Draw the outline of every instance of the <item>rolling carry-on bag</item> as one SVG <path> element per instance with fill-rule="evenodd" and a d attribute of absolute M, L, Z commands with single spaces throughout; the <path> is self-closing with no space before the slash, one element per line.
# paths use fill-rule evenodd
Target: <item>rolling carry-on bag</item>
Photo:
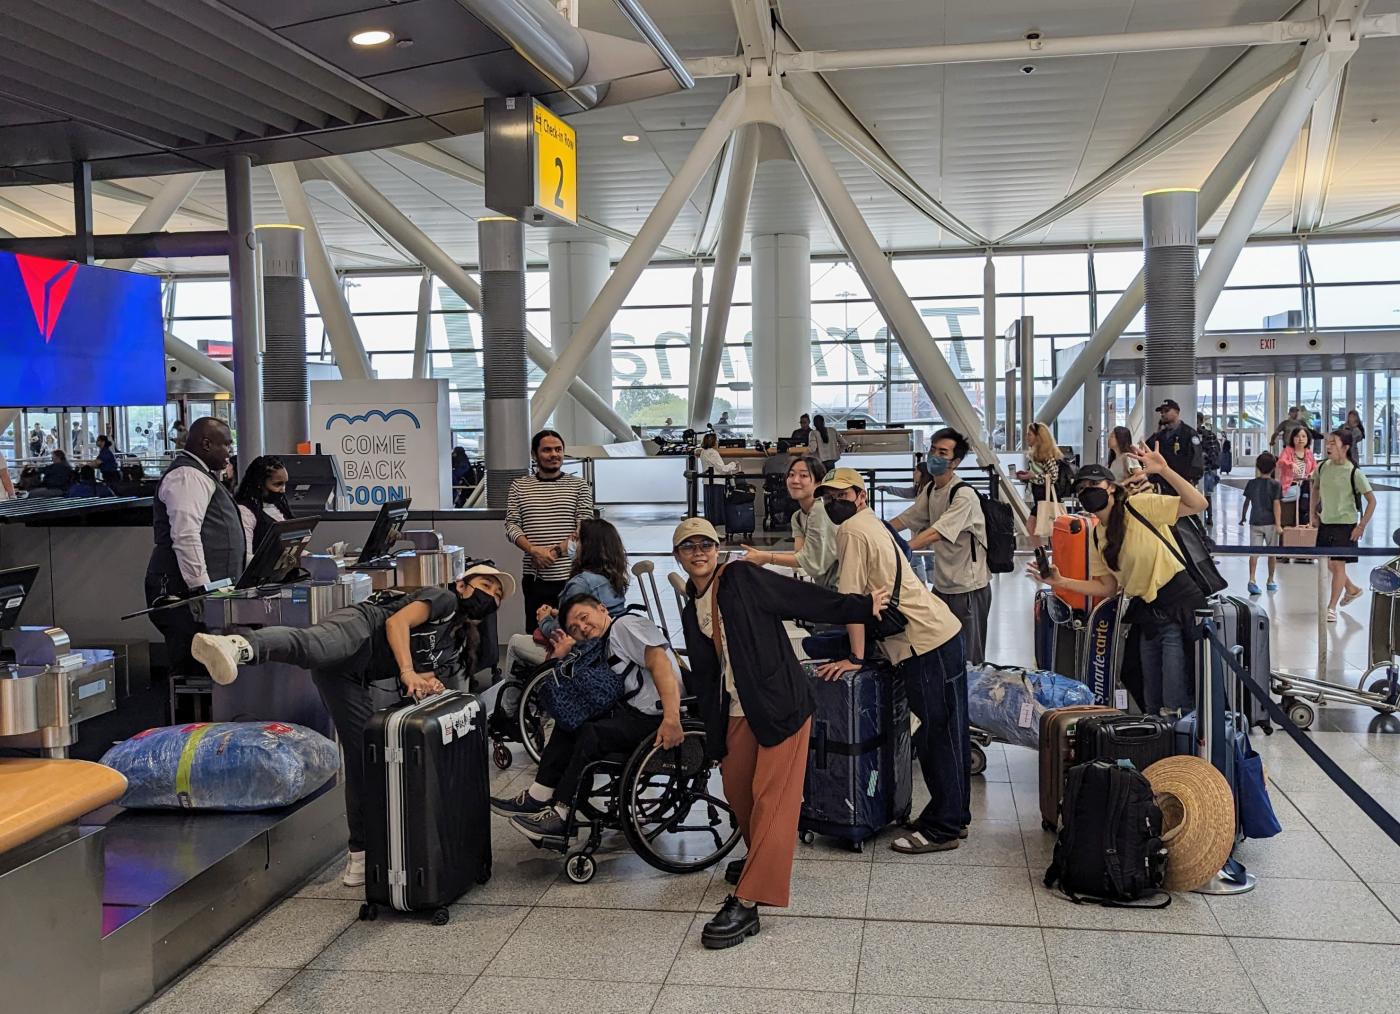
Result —
<path fill-rule="evenodd" d="M 1057 828 L 1059 805 L 1063 793 L 1066 770 L 1074 764 L 1074 742 L 1076 726 L 1082 719 L 1093 716 L 1122 714 L 1116 709 L 1094 705 L 1086 705 L 1053 709 L 1042 713 L 1039 730 L 1039 793 L 1043 828 L 1052 831 Z"/>
<path fill-rule="evenodd" d="M 1033 610 L 1034 638 L 1034 656 L 1036 668 L 1075 678 L 1083 666 L 1084 631 L 1083 616 L 1057 598 L 1049 588 L 1041 588 L 1035 594 Z"/>
<path fill-rule="evenodd" d="M 373 919 L 380 904 L 402 911 L 434 910 L 434 923 L 446 923 L 449 908 L 471 885 L 485 883 L 491 875 L 491 858 L 487 721 L 477 697 L 464 692 L 448 691 L 418 702 L 411 701 L 375 713 L 367 724 L 363 746 L 365 763 L 366 901 L 360 917 Z"/>
<path fill-rule="evenodd" d="M 1055 520 L 1050 544 L 1052 563 L 1063 577 L 1079 580 L 1089 579 L 1092 538 L 1093 531 L 1098 523 L 1097 517 L 1091 514 L 1065 514 Z M 1056 589 L 1054 594 L 1072 608 L 1084 615 L 1100 601 L 1085 595 Z"/>
<path fill-rule="evenodd" d="M 862 843 L 892 823 L 908 820 L 912 806 L 912 750 L 909 710 L 903 684 L 888 667 L 872 665 L 829 682 L 811 676 L 815 702 L 799 828 L 804 841 L 809 843 L 817 834 L 845 840 L 858 852 Z M 803 666 L 811 675 L 815 664 L 808 663 Z"/>
<path fill-rule="evenodd" d="M 1139 772 L 1158 760 L 1178 755 L 1177 720 L 1153 715 L 1116 715 L 1087 716 L 1076 725 L 1074 747 L 1075 763 L 1103 760 L 1111 763 L 1121 760 L 1130 761 Z"/>
<path fill-rule="evenodd" d="M 724 481 L 711 476 L 702 475 L 700 479 L 702 486 L 702 512 L 705 519 L 717 527 L 725 525 L 726 516 L 726 485 Z"/>
<path fill-rule="evenodd" d="M 1224 644 L 1228 647 L 1245 672 L 1249 673 L 1254 685 L 1268 691 L 1270 687 L 1271 662 L 1269 616 L 1262 607 L 1246 598 L 1231 595 L 1218 597 L 1212 601 L 1216 624 Z M 1235 695 L 1250 727 L 1257 726 L 1271 730 L 1271 725 L 1266 717 L 1260 715 L 1254 696 L 1242 691 Z"/>
<path fill-rule="evenodd" d="M 746 485 L 726 490 L 724 502 L 724 520 L 726 540 L 731 540 L 740 535 L 753 535 L 756 525 L 755 495 L 751 488 Z"/>
<path fill-rule="evenodd" d="M 1090 612 L 1085 623 L 1081 669 L 1073 676 L 1091 689 L 1097 704 L 1126 709 L 1126 694 L 1120 691 L 1122 668 L 1126 651 L 1129 626 L 1123 619 L 1124 597 L 1120 594 L 1100 601 Z"/>

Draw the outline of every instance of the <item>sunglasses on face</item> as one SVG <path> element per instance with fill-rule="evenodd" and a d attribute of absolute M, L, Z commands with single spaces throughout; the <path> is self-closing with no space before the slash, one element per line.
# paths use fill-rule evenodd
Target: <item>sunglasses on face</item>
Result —
<path fill-rule="evenodd" d="M 702 553 L 706 553 L 716 548 L 718 544 L 712 540 L 706 539 L 694 539 L 681 543 L 676 547 L 678 551 L 693 554 Z"/>

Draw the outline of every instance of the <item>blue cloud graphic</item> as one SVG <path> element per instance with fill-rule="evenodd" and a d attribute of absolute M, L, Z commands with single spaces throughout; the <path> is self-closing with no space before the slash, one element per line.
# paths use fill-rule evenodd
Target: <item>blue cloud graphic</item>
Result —
<path fill-rule="evenodd" d="M 343 420 L 350 425 L 367 421 L 375 416 L 386 423 L 395 416 L 403 416 L 409 419 L 418 430 L 422 428 L 420 420 L 414 413 L 406 409 L 398 408 L 386 412 L 380 409 L 372 409 L 358 415 L 352 416 L 345 413 L 336 413 L 328 418 L 325 427 L 328 431 L 336 420 Z"/>

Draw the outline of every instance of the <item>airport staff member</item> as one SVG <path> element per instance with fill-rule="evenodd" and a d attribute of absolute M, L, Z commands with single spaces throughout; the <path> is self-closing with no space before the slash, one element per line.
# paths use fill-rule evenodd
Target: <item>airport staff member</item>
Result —
<path fill-rule="evenodd" d="M 238 578 L 246 564 L 247 552 L 244 528 L 236 502 L 218 478 L 230 461 L 232 438 L 228 426 L 218 419 L 207 417 L 196 420 L 189 429 L 186 447 L 177 453 L 158 483 L 153 513 L 155 543 L 144 582 L 148 606 L 165 596 L 184 594 L 215 581 Z M 186 675 L 203 673 L 191 654 L 191 642 L 202 629 L 189 606 L 161 610 L 149 616 L 166 641 L 171 674 Z"/>
<path fill-rule="evenodd" d="M 1181 420 L 1179 403 L 1172 399 L 1166 399 L 1155 409 L 1159 414 L 1159 431 L 1149 436 L 1145 442 L 1146 446 L 1161 453 L 1171 471 L 1185 478 L 1193 485 L 1200 481 L 1204 473 L 1204 454 L 1198 432 Z M 1160 475 L 1152 475 L 1151 480 L 1158 492 L 1170 495 L 1174 491 Z"/>

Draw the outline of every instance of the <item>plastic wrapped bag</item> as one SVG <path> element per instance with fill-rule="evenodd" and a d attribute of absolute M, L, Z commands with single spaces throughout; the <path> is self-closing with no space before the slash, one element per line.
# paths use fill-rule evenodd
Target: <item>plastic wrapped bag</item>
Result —
<path fill-rule="evenodd" d="M 319 788 L 340 769 L 340 753 L 336 744 L 317 732 L 298 725 L 260 722 L 252 723 L 204 723 L 148 729 L 112 747 L 100 761 L 125 775 L 129 784 L 120 804 L 130 808 L 168 808 L 246 811 L 288 806 Z"/>
<path fill-rule="evenodd" d="M 1093 693 L 1086 685 L 1054 673 L 988 666 L 968 668 L 969 722 L 1002 742 L 1038 749 L 1040 718 L 1045 711 L 1064 706 L 1093 703 Z"/>

